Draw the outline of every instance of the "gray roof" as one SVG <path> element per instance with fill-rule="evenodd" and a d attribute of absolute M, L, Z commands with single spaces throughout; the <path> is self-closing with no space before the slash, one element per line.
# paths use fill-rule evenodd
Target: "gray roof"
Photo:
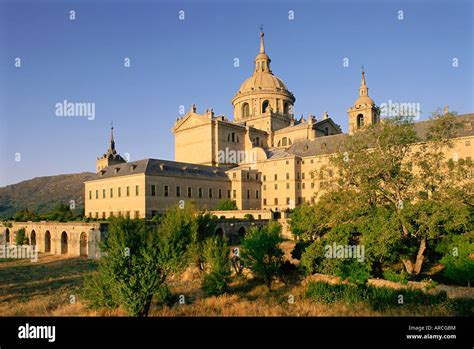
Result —
<path fill-rule="evenodd" d="M 289 147 L 279 151 L 281 152 L 302 157 L 337 153 L 343 145 L 344 139 L 349 136 L 346 134 L 338 134 L 335 135 L 320 137 L 310 140 L 295 140 L 293 144 Z M 457 133 L 457 137 L 474 136 L 474 113 L 469 114 L 465 114 L 457 116 L 457 120 L 465 126 L 460 128 Z M 423 121 L 414 123 L 415 130 L 420 139 L 425 139 L 430 125 L 433 122 L 430 120 Z"/>
<path fill-rule="evenodd" d="M 116 165 L 112 165 L 101 171 L 102 174 L 96 174 L 90 181 L 108 178 L 113 178 L 130 175 L 139 174 L 161 176 L 184 177 L 212 180 L 228 180 L 225 170 L 216 167 L 164 160 L 148 158 L 150 159 L 147 159 L 124 163 Z"/>

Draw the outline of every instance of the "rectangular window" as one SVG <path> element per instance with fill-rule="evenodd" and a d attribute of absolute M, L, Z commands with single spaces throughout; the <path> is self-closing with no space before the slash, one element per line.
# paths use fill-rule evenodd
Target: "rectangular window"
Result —
<path fill-rule="evenodd" d="M 311 184 L 311 188 L 314 189 L 315 185 L 315 184 L 313 181 Z"/>
<path fill-rule="evenodd" d="M 164 196 L 167 197 L 169 196 L 169 188 L 166 184 L 164 187 Z"/>
<path fill-rule="evenodd" d="M 259 178 L 259 174 L 256 174 L 255 178 L 258 182 Z"/>
<path fill-rule="evenodd" d="M 236 190 L 233 190 L 233 198 L 236 199 Z"/>
<path fill-rule="evenodd" d="M 181 193 L 181 189 L 180 186 L 176 186 L 176 197 L 180 197 Z"/>
<path fill-rule="evenodd" d="M 130 196 L 130 188 L 128 185 L 126 188 L 126 195 L 127 197 Z"/>
<path fill-rule="evenodd" d="M 102 219 L 106 219 L 106 212 L 102 212 Z"/>
<path fill-rule="evenodd" d="M 290 183 L 286 183 L 286 189 L 290 189 Z"/>
<path fill-rule="evenodd" d="M 198 188 L 198 197 L 201 198 L 202 198 L 203 194 L 203 192 L 202 188 Z"/>
<path fill-rule="evenodd" d="M 274 204 L 277 205 L 278 205 L 278 198 L 274 198 Z"/>
<path fill-rule="evenodd" d="M 297 189 L 300 189 L 300 183 L 297 183 Z"/>
<path fill-rule="evenodd" d="M 95 194 L 96 199 L 98 199 L 98 189 L 97 191 L 96 189 Z"/>
<path fill-rule="evenodd" d="M 139 194 L 139 185 L 136 185 L 135 188 L 136 196 L 140 195 Z"/>
<path fill-rule="evenodd" d="M 249 180 L 250 179 L 250 175 L 247 171 L 246 175 L 246 179 Z"/>
<path fill-rule="evenodd" d="M 305 189 L 305 183 L 302 183 L 302 189 Z"/>
<path fill-rule="evenodd" d="M 263 181 L 266 181 L 266 175 L 263 175 Z"/>
<path fill-rule="evenodd" d="M 208 190 L 208 194 L 209 198 L 212 198 L 213 196 L 213 192 L 212 188 L 209 188 Z"/>
<path fill-rule="evenodd" d="M 156 185 L 151 185 L 151 196 L 156 196 Z"/>
<path fill-rule="evenodd" d="M 227 196 L 230 200 L 231 196 L 231 190 L 227 190 Z"/>
<path fill-rule="evenodd" d="M 192 189 L 191 187 L 187 187 L 187 197 L 190 198 L 192 197 Z"/>
<path fill-rule="evenodd" d="M 106 191 L 104 188 L 102 191 L 102 197 L 105 198 L 106 196 Z"/>
<path fill-rule="evenodd" d="M 290 174 L 288 173 L 286 173 L 286 180 L 289 180 L 290 178 Z"/>
<path fill-rule="evenodd" d="M 118 197 L 121 197 L 121 187 L 118 187 Z"/>
<path fill-rule="evenodd" d="M 247 199 L 250 199 L 250 190 L 247 190 Z"/>
<path fill-rule="evenodd" d="M 256 190 L 255 195 L 256 199 L 259 199 L 259 190 Z"/>
<path fill-rule="evenodd" d="M 263 200 L 263 205 L 266 206 L 267 204 L 267 200 L 265 197 Z"/>
<path fill-rule="evenodd" d="M 300 174 L 298 171 L 297 176 L 297 180 L 301 179 L 300 178 Z"/>
<path fill-rule="evenodd" d="M 274 180 L 277 181 L 278 179 L 278 177 L 276 173 L 274 176 Z"/>
<path fill-rule="evenodd" d="M 113 198 L 113 188 L 111 188 L 110 191 L 110 198 Z"/>
<path fill-rule="evenodd" d="M 287 197 L 286 200 L 286 204 L 289 205 L 290 203 L 290 197 Z"/>
<path fill-rule="evenodd" d="M 221 199 L 222 197 L 222 189 L 218 189 L 218 198 Z"/>
<path fill-rule="evenodd" d="M 278 184 L 275 184 L 274 187 L 275 190 L 278 190 Z"/>
<path fill-rule="evenodd" d="M 99 215 L 99 213 L 97 212 L 95 212 L 95 218 L 98 219 Z"/>
<path fill-rule="evenodd" d="M 93 199 L 92 198 L 92 191 L 89 191 L 89 200 Z"/>
<path fill-rule="evenodd" d="M 305 178 L 305 174 L 303 171 L 302 176 L 301 174 L 303 181 Z"/>

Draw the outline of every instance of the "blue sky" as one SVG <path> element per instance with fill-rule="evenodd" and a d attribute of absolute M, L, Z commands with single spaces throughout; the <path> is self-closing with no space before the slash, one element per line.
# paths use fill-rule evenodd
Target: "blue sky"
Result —
<path fill-rule="evenodd" d="M 194 102 L 200 112 L 211 106 L 216 113 L 232 117 L 231 99 L 240 85 L 251 73 L 259 45 L 259 26 L 264 25 L 267 54 L 272 58 L 272 71 L 282 79 L 296 96 L 295 116 L 313 114 L 320 118 L 324 110 L 347 131 L 347 109 L 356 99 L 360 82 L 360 65 L 365 66 L 369 95 L 379 104 L 390 101 L 420 103 L 424 120 L 432 112 L 446 104 L 459 113 L 474 112 L 473 79 L 473 3 L 467 0 L 427 1 L 269 1 L 110 1 L 0 0 L 0 186 L 39 176 L 88 171 L 94 171 L 96 157 L 107 149 L 110 121 L 114 120 L 117 148 L 120 153 L 129 153 L 132 161 L 146 157 L 174 159 L 174 140 L 171 130 L 182 104 L 187 109 Z M 93 121 L 83 117 L 57 117 L 54 105 L 63 101 L 96 103 L 96 116 Z M 76 11 L 76 20 L 69 20 L 69 10 Z M 21 68 L 14 67 L 16 57 L 21 58 Z M 185 10 L 185 20 L 179 20 L 179 10 Z M 131 67 L 124 67 L 125 57 L 130 58 Z M 349 58 L 349 67 L 342 66 L 344 57 Z M 236 56 L 240 61 L 240 68 L 233 67 Z M 294 20 L 288 19 L 288 11 L 294 11 Z M 453 58 L 458 58 L 459 66 L 453 68 Z M 405 19 L 397 19 L 400 9 Z M 15 162 L 17 152 L 21 158 Z"/>

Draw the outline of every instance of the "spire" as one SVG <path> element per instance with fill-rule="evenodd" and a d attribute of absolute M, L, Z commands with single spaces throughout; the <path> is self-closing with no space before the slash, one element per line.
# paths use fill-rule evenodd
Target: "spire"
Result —
<path fill-rule="evenodd" d="M 261 25 L 260 30 L 260 50 L 255 60 L 255 72 L 263 72 L 272 73 L 270 69 L 270 64 L 271 60 L 265 52 L 264 37 L 263 27 Z"/>
<path fill-rule="evenodd" d="M 109 154 L 114 154 L 115 152 L 115 144 L 113 131 L 114 129 L 113 125 L 113 121 L 111 121 L 111 132 L 110 143 L 108 151 Z"/>
<path fill-rule="evenodd" d="M 361 84 L 359 91 L 359 95 L 360 97 L 364 96 L 368 96 L 368 88 L 366 84 L 365 77 L 365 72 L 363 64 L 361 67 L 362 71 L 362 75 Z"/>
<path fill-rule="evenodd" d="M 261 26 L 260 39 L 260 53 L 261 53 L 265 54 L 264 39 L 264 34 L 263 29 Z"/>

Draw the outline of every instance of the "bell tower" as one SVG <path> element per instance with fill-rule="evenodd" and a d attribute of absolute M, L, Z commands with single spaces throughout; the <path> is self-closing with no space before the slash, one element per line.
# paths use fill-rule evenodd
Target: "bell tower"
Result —
<path fill-rule="evenodd" d="M 119 154 L 118 154 L 115 148 L 115 143 L 113 131 L 114 129 L 113 124 L 111 124 L 111 134 L 109 143 L 109 147 L 106 153 L 97 159 L 96 164 L 96 171 L 97 173 L 109 166 L 124 163 L 127 161 Z"/>
<path fill-rule="evenodd" d="M 364 67 L 362 65 L 362 74 L 361 85 L 359 89 L 359 96 L 352 107 L 350 107 L 347 111 L 349 118 L 349 134 L 353 134 L 367 126 L 375 124 L 380 121 L 379 116 L 378 109 L 375 105 L 373 99 L 369 97 L 368 92 L 368 88 L 366 84 Z"/>

